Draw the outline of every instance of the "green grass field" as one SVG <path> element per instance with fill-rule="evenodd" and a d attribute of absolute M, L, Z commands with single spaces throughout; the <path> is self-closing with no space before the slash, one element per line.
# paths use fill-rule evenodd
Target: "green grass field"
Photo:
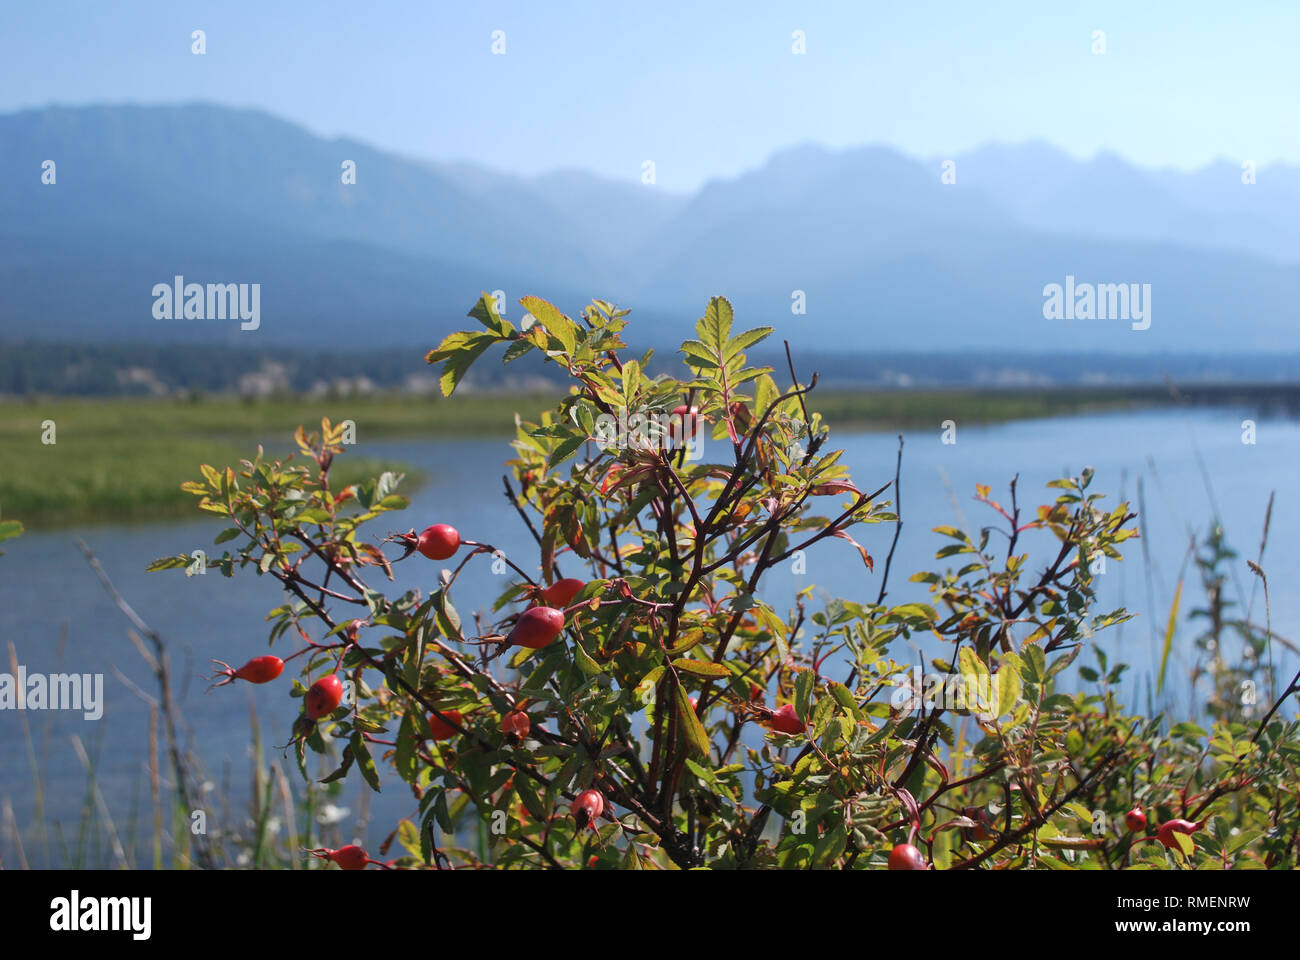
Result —
<path fill-rule="evenodd" d="M 198 464 L 231 465 L 254 454 L 260 442 L 268 455 L 283 456 L 297 449 L 291 436 L 296 426 L 318 427 L 321 417 L 355 421 L 360 438 L 502 434 L 512 431 L 514 411 L 527 411 L 547 402 L 547 398 L 518 396 L 433 400 L 416 398 L 292 399 L 246 402 L 230 397 L 193 402 L 145 399 L 63 399 L 0 405 L 0 505 L 4 516 L 34 527 L 119 519 L 149 520 L 167 516 L 197 516 L 194 497 L 179 490 L 181 482 L 199 477 Z M 403 465 L 346 456 L 333 474 L 341 485 L 386 469 L 407 470 Z M 57 442 L 44 445 L 42 423 L 54 421 Z M 424 479 L 408 470 L 408 481 L 414 486 Z"/>
<path fill-rule="evenodd" d="M 4 516 L 37 527 L 110 520 L 142 520 L 194 515 L 194 498 L 179 491 L 180 482 L 198 477 L 198 463 L 235 464 L 264 443 L 267 455 L 283 455 L 295 450 L 291 432 L 300 424 L 318 427 L 321 417 L 355 421 L 360 438 L 405 438 L 512 435 L 515 412 L 531 417 L 556 400 L 554 396 L 478 394 L 447 399 L 389 395 L 345 399 L 299 398 L 250 401 L 224 397 L 199 400 L 94 398 L 38 400 L 0 404 L 0 505 Z M 888 430 L 927 424 L 938 428 L 941 421 L 992 422 L 1134 405 L 1140 399 L 1125 392 L 1076 390 L 1045 393 L 1014 391 L 817 392 L 808 403 L 835 425 Z M 402 465 L 344 457 L 335 475 L 341 484 L 386 469 L 407 469 Z M 56 444 L 42 444 L 42 423 L 48 420 L 55 423 Z M 423 479 L 407 471 L 413 487 Z M 509 455 L 503 441 L 502 460 Z"/>

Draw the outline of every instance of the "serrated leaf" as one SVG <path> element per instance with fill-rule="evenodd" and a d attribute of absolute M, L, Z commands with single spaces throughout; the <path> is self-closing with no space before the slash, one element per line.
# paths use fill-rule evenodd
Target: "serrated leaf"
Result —
<path fill-rule="evenodd" d="M 474 362 L 484 351 L 499 340 L 490 333 L 482 334 L 465 334 L 463 343 L 453 349 L 444 350 L 443 346 L 430 353 L 426 359 L 434 363 L 445 351 L 445 360 L 439 380 L 441 392 L 445 396 L 451 396 L 457 386 Z M 444 341 L 444 345 L 456 335 L 452 334 Z"/>
<path fill-rule="evenodd" d="M 521 298 L 520 303 L 534 318 L 544 326 L 547 332 L 561 342 L 566 352 L 571 354 L 575 351 L 577 329 L 573 322 L 551 303 L 538 297 L 529 295 Z"/>
<path fill-rule="evenodd" d="M 730 671 L 723 665 L 710 662 L 684 658 L 680 658 L 672 661 L 673 666 L 680 670 L 700 676 L 714 678 L 726 678 L 730 676 Z"/>
<path fill-rule="evenodd" d="M 811 702 L 816 680 L 814 672 L 810 669 L 804 669 L 796 672 L 795 683 L 795 704 L 796 712 L 800 718 L 809 718 L 811 711 Z"/>
<path fill-rule="evenodd" d="M 771 327 L 759 327 L 744 332 L 730 339 L 726 344 L 724 355 L 725 359 L 729 360 L 741 352 L 765 339 L 775 330 Z"/>
<path fill-rule="evenodd" d="M 704 316 L 697 323 L 696 328 L 698 337 L 712 353 L 721 354 L 729 336 L 734 316 L 731 304 L 726 298 L 718 296 L 710 299 Z"/>
<path fill-rule="evenodd" d="M 853 715 L 855 719 L 861 719 L 860 709 L 851 691 L 843 684 L 837 681 L 830 681 L 828 685 L 830 692 L 836 701 Z"/>
<path fill-rule="evenodd" d="M 498 314 L 495 298 L 484 292 L 480 299 L 469 312 L 468 316 L 477 320 L 490 331 L 500 337 L 506 337 L 513 333 L 513 326 Z"/>
<path fill-rule="evenodd" d="M 563 440 L 550 454 L 548 462 L 549 468 L 553 469 L 577 453 L 587 441 L 587 437 L 583 435 L 575 435 Z"/>
<path fill-rule="evenodd" d="M 1034 643 L 1024 643 L 1020 650 L 1023 662 L 1022 667 L 1022 678 L 1028 682 L 1035 683 L 1041 683 L 1045 680 L 1046 664 L 1045 654 L 1040 646 Z"/>
<path fill-rule="evenodd" d="M 1019 698 L 1023 688 L 1021 673 L 1021 662 L 1018 656 L 1012 653 L 1008 653 L 1003 655 L 1003 663 L 996 676 L 998 684 L 998 702 L 997 715 L 1002 716 L 1010 712 Z"/>

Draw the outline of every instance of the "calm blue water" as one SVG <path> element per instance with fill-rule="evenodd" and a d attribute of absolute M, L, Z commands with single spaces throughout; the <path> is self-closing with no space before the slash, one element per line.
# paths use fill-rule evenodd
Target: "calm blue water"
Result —
<path fill-rule="evenodd" d="M 1263 596 L 1244 563 L 1257 553 L 1269 491 L 1278 491 L 1264 566 L 1270 576 L 1273 626 L 1284 637 L 1300 636 L 1300 546 L 1292 487 L 1300 444 L 1300 424 L 1260 420 L 1256 445 L 1242 445 L 1240 424 L 1250 411 L 1141 412 L 1019 422 L 984 428 L 959 426 L 956 444 L 942 445 L 939 429 L 906 432 L 902 479 L 903 528 L 890 581 L 890 601 L 925 598 L 924 586 L 907 583 L 913 571 L 941 567 L 932 554 L 944 541 L 929 528 L 961 518 L 973 529 L 993 516 L 972 499 L 976 483 L 987 483 L 1005 505 L 1007 483 L 1016 472 L 1026 517 L 1054 496 L 1046 481 L 1091 465 L 1096 471 L 1094 489 L 1111 494 L 1103 504 L 1137 500 L 1139 478 L 1145 487 L 1147 567 L 1138 541 L 1130 542 L 1124 563 L 1110 562 L 1102 580 L 1104 606 L 1124 605 L 1141 614 L 1136 621 L 1097 638 L 1109 655 L 1133 665 L 1124 682 L 1133 707 L 1143 707 L 1160 652 L 1158 641 L 1190 536 L 1203 537 L 1217 508 L 1231 544 L 1241 552 L 1227 588 L 1263 621 Z M 151 819 L 147 771 L 148 709 L 113 670 L 152 694 L 153 678 L 126 634 L 128 626 L 76 549 L 71 532 L 35 532 L 8 543 L 0 567 L 0 671 L 8 672 L 8 643 L 29 672 L 104 673 L 106 709 L 100 722 L 65 712 L 0 712 L 0 814 L 7 799 L 21 828 L 29 862 L 42 867 L 47 854 L 31 829 L 35 791 L 21 720 L 27 720 L 44 778 L 46 824 L 60 823 L 68 847 L 75 848 L 78 819 L 87 800 L 87 780 L 70 738 L 77 734 L 97 759 L 98 784 L 125 846 L 144 848 Z M 209 810 L 209 822 L 246 816 L 250 763 L 250 699 L 254 700 L 270 756 L 277 757 L 298 709 L 282 688 L 227 687 L 204 696 L 207 662 L 212 656 L 236 665 L 267 650 L 265 613 L 282 601 L 274 580 L 240 572 L 233 581 L 214 573 L 188 579 L 176 571 L 147 574 L 143 568 L 157 556 L 206 548 L 223 524 L 216 518 L 161 525 L 108 525 L 80 531 L 117 585 L 146 622 L 168 639 L 187 726 L 220 793 L 229 777 L 232 810 Z M 470 538 L 493 543 L 522 564 L 536 565 L 536 546 L 502 496 L 501 465 L 511 454 L 504 440 L 366 443 L 362 435 L 358 454 L 398 458 L 427 470 L 431 479 L 407 509 L 373 534 L 448 520 Z M 868 574 L 851 545 L 831 539 L 808 552 L 806 576 L 795 576 L 788 565 L 771 573 L 763 595 L 783 610 L 795 590 L 816 583 L 818 596 L 874 600 L 893 528 L 882 525 L 854 532 L 876 559 L 876 574 Z M 377 844 L 397 819 L 415 812 L 410 795 L 391 774 L 377 798 L 351 779 L 336 803 L 351 810 L 343 832 Z M 833 434 L 860 488 L 873 489 L 892 478 L 898 439 L 892 434 Z M 1192 624 L 1186 624 L 1169 669 L 1170 683 L 1160 704 L 1178 716 L 1196 711 L 1199 695 L 1187 687 Z M 458 583 L 456 603 L 463 616 L 489 605 L 503 586 L 484 562 Z M 399 564 L 395 590 L 430 586 L 434 564 Z M 7 866 L 17 862 L 10 831 L 0 825 L 0 855 Z M 51 833 L 47 853 L 54 866 L 66 861 L 58 837 Z M 1279 646 L 1279 672 L 1289 679 L 1297 664 Z M 1184 612 L 1201 601 L 1190 583 L 1184 594 Z M 298 788 L 296 766 L 290 757 L 282 764 Z M 1047 552 L 1050 534 L 1032 534 Z M 128 837 L 135 809 L 139 836 Z M 371 826 L 355 822 L 367 807 Z"/>

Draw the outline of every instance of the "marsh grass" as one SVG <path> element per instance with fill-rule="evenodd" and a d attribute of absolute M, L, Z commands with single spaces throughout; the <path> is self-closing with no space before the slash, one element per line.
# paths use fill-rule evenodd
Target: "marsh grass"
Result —
<path fill-rule="evenodd" d="M 263 444 L 269 456 L 285 456 L 293 452 L 292 433 L 297 426 L 316 427 L 324 416 L 336 422 L 353 420 L 362 439 L 506 434 L 512 430 L 514 411 L 537 399 L 476 398 L 472 401 L 385 397 L 338 400 L 303 398 L 246 402 L 232 397 L 199 401 L 139 399 L 61 399 L 0 405 L 0 500 L 7 516 L 20 519 L 30 528 L 62 526 L 90 521 L 150 520 L 193 515 L 194 498 L 180 490 L 180 483 L 197 477 L 199 463 L 237 463 Z M 398 463 L 353 456 L 342 458 L 333 476 L 340 486 L 391 469 L 407 472 L 408 490 L 428 479 Z M 53 421 L 55 444 L 42 443 L 46 421 Z"/>

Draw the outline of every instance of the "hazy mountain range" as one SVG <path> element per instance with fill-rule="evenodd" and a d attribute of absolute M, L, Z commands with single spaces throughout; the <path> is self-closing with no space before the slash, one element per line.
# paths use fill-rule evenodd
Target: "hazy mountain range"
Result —
<path fill-rule="evenodd" d="M 1239 163 L 1225 161 L 1191 173 L 1138 169 L 1113 154 L 1080 161 L 1045 144 L 991 145 L 949 158 L 913 158 L 881 145 L 836 152 L 807 144 L 773 155 L 763 166 L 738 178 L 710 182 L 690 197 L 570 171 L 523 179 L 471 165 L 402 158 L 350 140 L 326 140 L 263 112 L 200 105 L 57 107 L 0 115 L 0 339 L 99 342 L 212 342 L 340 349 L 402 345 L 423 349 L 466 322 L 463 315 L 482 290 L 506 290 L 510 319 L 519 320 L 518 296 L 535 292 L 572 313 L 595 296 L 633 307 L 638 340 L 666 348 L 690 328 L 713 293 L 731 297 L 743 325 L 774 324 L 793 345 L 818 352 L 884 350 L 1080 351 L 1225 353 L 1291 350 L 1300 315 L 1300 168 L 1264 166 L 1246 186 Z M 155 319 L 153 287 L 178 275 L 193 283 L 260 283 L 260 327 L 241 333 L 237 320 Z M 1124 319 L 1044 320 L 1044 286 L 1077 283 L 1151 285 L 1151 326 L 1138 332 Z M 356 184 L 341 181 L 343 161 L 355 161 Z M 791 313 L 795 290 L 806 295 L 806 315 Z M 943 161 L 953 160 L 956 183 L 941 183 Z M 56 183 L 42 183 L 42 163 L 53 159 Z"/>

